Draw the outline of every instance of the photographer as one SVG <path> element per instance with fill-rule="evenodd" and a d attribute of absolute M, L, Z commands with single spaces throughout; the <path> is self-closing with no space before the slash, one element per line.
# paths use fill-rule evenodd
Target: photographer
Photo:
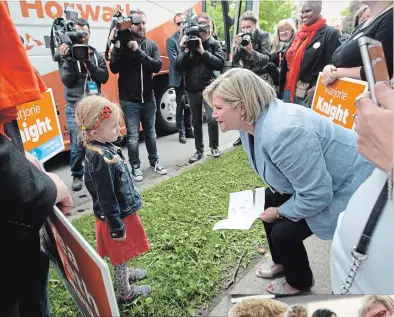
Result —
<path fill-rule="evenodd" d="M 105 84 L 109 77 L 108 71 L 104 57 L 94 48 L 89 45 L 89 59 L 85 61 L 75 61 L 66 56 L 70 53 L 70 47 L 63 43 L 59 48 L 61 56 L 59 63 L 59 67 L 61 79 L 64 85 L 64 93 L 66 101 L 66 117 L 70 140 L 70 165 L 73 178 L 72 187 L 72 191 L 78 191 L 82 189 L 83 167 L 82 161 L 83 159 L 83 149 L 81 144 L 78 140 L 78 133 L 75 116 L 75 110 L 76 104 L 85 94 L 97 94 L 101 92 L 101 84 Z M 88 45 L 90 34 L 90 27 L 88 21 L 81 19 L 75 19 L 74 24 L 76 30 L 85 32 L 88 34 L 82 39 L 80 44 Z"/>
<path fill-rule="evenodd" d="M 269 33 L 259 30 L 257 24 L 258 20 L 252 11 L 247 11 L 240 17 L 240 24 L 242 33 L 237 36 L 235 40 L 236 44 L 233 50 L 233 61 L 236 66 L 250 70 L 267 82 L 272 86 L 274 86 L 274 82 L 271 75 L 269 73 L 272 67 L 268 67 L 270 63 L 270 50 L 271 46 L 270 44 Z M 241 140 L 239 137 L 232 145 L 237 146 L 241 145 Z M 278 72 L 275 68 L 276 74 L 276 78 L 280 77 Z"/>
<path fill-rule="evenodd" d="M 186 35 L 183 36 L 180 43 L 181 51 L 177 58 L 175 65 L 176 70 L 184 73 L 185 83 L 185 88 L 191 109 L 193 126 L 195 135 L 195 141 L 196 153 L 189 159 L 189 163 L 194 163 L 204 157 L 204 149 L 202 125 L 203 123 L 203 115 L 201 107 L 203 103 L 208 119 L 208 129 L 210 146 L 213 157 L 220 157 L 221 153 L 218 148 L 219 138 L 218 124 L 212 116 L 212 110 L 202 98 L 202 91 L 210 84 L 211 80 L 215 78 L 214 71 L 222 71 L 224 64 L 224 55 L 222 47 L 220 43 L 212 37 L 211 18 L 208 14 L 202 13 L 197 17 L 198 31 L 198 46 L 195 50 L 190 48 L 191 39 Z M 189 20 L 189 24 L 193 22 Z"/>
<path fill-rule="evenodd" d="M 236 44 L 234 48 L 233 58 L 233 62 L 246 69 L 250 70 L 273 86 L 273 81 L 272 76 L 268 73 L 268 69 L 270 58 L 270 44 L 269 33 L 259 30 L 257 26 L 258 21 L 253 12 L 247 11 L 241 16 L 240 21 L 241 28 L 243 33 L 239 34 L 236 38 Z"/>
<path fill-rule="evenodd" d="M 135 181 L 143 181 L 143 174 L 140 168 L 139 149 L 139 133 L 140 121 L 142 124 L 150 165 L 156 173 L 163 175 L 167 174 L 167 170 L 161 166 L 157 152 L 155 127 L 156 115 L 156 102 L 153 90 L 154 85 L 153 80 L 153 73 L 158 73 L 162 66 L 159 49 L 155 41 L 146 39 L 146 17 L 145 13 L 139 10 L 131 10 L 129 15 L 133 22 L 131 26 L 131 40 L 126 43 L 121 43 L 117 41 L 112 52 L 110 62 L 110 69 L 115 74 L 119 73 L 118 85 L 120 102 L 125 116 L 127 131 L 127 144 L 130 163 L 132 170 L 132 175 Z M 115 29 L 111 33 L 110 40 L 113 40 Z"/>
<path fill-rule="evenodd" d="M 187 143 L 187 138 L 193 138 L 194 135 L 191 124 L 191 113 L 189 107 L 185 108 L 185 104 L 182 100 L 185 92 L 184 89 L 184 82 L 181 74 L 175 70 L 175 63 L 176 59 L 180 52 L 179 41 L 180 43 L 180 33 L 182 30 L 182 23 L 184 16 L 180 12 L 174 16 L 174 24 L 176 29 L 176 33 L 169 37 L 166 42 L 167 54 L 170 60 L 169 71 L 169 85 L 173 86 L 175 90 L 176 94 L 176 101 L 177 105 L 176 112 L 176 124 L 179 134 L 179 142 L 183 144 Z"/>

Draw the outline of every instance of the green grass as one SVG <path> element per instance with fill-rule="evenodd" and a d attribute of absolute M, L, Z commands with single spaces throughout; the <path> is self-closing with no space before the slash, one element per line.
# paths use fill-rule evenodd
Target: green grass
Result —
<path fill-rule="evenodd" d="M 212 159 L 152 188 L 142 192 L 144 207 L 140 213 L 141 218 L 148 235 L 151 247 L 150 251 L 130 261 L 129 266 L 146 268 L 149 264 L 148 279 L 142 282 L 152 285 L 151 297 L 137 300 L 129 305 L 120 307 L 121 316 L 151 316 L 176 317 L 195 316 L 199 309 L 207 309 L 212 300 L 219 294 L 221 287 L 231 276 L 239 255 L 248 250 L 241 263 L 244 268 L 257 256 L 256 248 L 266 242 L 262 224 L 256 221 L 249 231 L 227 230 L 212 231 L 213 226 L 216 222 L 227 217 L 227 212 L 230 193 L 251 188 L 253 172 L 242 149 L 237 149 L 218 159 Z M 52 270 L 49 293 L 52 312 L 54 316 L 78 316 L 78 311 L 64 287 Z M 72 222 L 90 244 L 95 248 L 94 217 L 90 215 Z"/>

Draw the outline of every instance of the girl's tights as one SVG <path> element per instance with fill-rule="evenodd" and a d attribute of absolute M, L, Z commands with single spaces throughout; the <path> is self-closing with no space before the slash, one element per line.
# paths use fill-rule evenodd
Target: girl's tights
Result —
<path fill-rule="evenodd" d="M 125 297 L 129 296 L 131 293 L 131 288 L 129 282 L 129 272 L 127 264 L 127 262 L 124 262 L 124 263 L 117 265 L 114 266 L 114 281 L 117 291 L 120 296 Z"/>

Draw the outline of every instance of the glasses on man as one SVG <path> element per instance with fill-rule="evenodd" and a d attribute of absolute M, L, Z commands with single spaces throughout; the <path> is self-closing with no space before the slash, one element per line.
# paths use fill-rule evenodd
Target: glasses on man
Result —
<path fill-rule="evenodd" d="M 380 311 L 373 316 L 374 317 L 389 317 L 389 312 L 386 308 L 385 310 Z"/>

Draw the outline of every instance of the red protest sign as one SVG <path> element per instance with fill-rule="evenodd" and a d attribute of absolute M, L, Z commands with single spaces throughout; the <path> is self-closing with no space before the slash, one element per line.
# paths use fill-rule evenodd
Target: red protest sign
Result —
<path fill-rule="evenodd" d="M 56 207 L 50 218 L 50 222 L 58 251 L 64 268 L 65 278 L 70 285 L 69 290 L 80 310 L 86 316 L 120 316 L 108 266 L 103 260 L 72 225 L 62 213 Z"/>

